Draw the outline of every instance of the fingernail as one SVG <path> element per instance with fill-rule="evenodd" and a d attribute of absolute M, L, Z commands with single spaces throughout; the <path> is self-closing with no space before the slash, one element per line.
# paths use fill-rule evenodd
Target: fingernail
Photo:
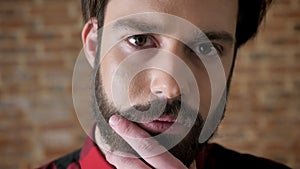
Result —
<path fill-rule="evenodd" d="M 116 115 L 114 115 L 109 119 L 109 123 L 114 126 L 118 125 L 119 121 L 120 121 L 120 117 Z"/>

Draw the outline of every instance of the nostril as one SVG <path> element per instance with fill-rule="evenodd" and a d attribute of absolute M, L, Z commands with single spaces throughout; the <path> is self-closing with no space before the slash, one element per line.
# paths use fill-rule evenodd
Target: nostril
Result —
<path fill-rule="evenodd" d="M 150 87 L 151 93 L 157 97 L 165 99 L 171 99 L 177 97 L 179 94 L 180 96 L 180 89 L 176 81 L 173 77 L 166 73 L 161 71 L 153 71 L 152 73 Z"/>
<path fill-rule="evenodd" d="M 154 94 L 155 96 L 160 98 L 163 99 L 167 98 L 167 97 L 163 91 L 157 90 L 159 91 L 154 91 Z"/>
<path fill-rule="evenodd" d="M 163 94 L 163 92 L 161 91 L 155 91 L 155 94 Z"/>

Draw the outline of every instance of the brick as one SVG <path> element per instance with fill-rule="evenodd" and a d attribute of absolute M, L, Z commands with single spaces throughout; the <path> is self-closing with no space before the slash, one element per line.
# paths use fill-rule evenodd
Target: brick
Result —
<path fill-rule="evenodd" d="M 27 54 L 33 54 L 37 51 L 36 50 L 33 46 L 29 46 L 23 45 L 25 46 L 17 45 L 15 46 L 0 46 L 0 49 L 1 55 L 6 56 L 4 55 L 9 55 L 24 54 L 22 55 Z"/>
<path fill-rule="evenodd" d="M 35 74 L 30 73 L 23 71 L 25 70 L 19 69 L 20 70 L 13 69 L 15 70 L 7 70 L 5 74 L 2 75 L 2 77 L 3 83 L 7 83 L 7 85 L 14 83 L 15 83 L 22 84 L 20 83 L 26 84 L 27 82 L 30 83 L 36 81 L 37 78 Z"/>
<path fill-rule="evenodd" d="M 279 53 L 277 54 L 273 54 L 269 52 L 254 52 L 250 54 L 250 57 L 251 61 L 259 61 L 268 60 L 270 62 L 279 62 L 283 63 L 281 62 L 285 60 L 285 58 L 286 58 L 284 54 Z"/>
<path fill-rule="evenodd" d="M 13 5 L 5 5 L 5 6 L 0 8 L 0 20 L 4 20 L 6 18 L 11 18 L 15 19 L 19 17 L 22 17 L 23 11 L 19 9 L 21 8 L 17 8 Z"/>
<path fill-rule="evenodd" d="M 295 53 L 294 57 L 296 61 L 300 61 L 300 52 L 298 53 L 299 52 Z"/>
<path fill-rule="evenodd" d="M 18 19 L 8 20 L 8 19 L 0 21 L 1 29 L 6 30 L 18 30 L 22 27 L 30 27 L 35 24 L 35 21 L 30 20 L 28 21 L 23 20 L 19 18 Z"/>
<path fill-rule="evenodd" d="M 7 70 L 7 68 L 9 68 L 14 67 L 20 63 L 19 60 L 15 59 L 17 58 L 11 57 L 4 57 L 0 56 L 1 61 L 0 64 L 0 70 L 5 71 L 3 70 Z"/>
<path fill-rule="evenodd" d="M 300 23 L 298 23 L 294 25 L 294 30 L 296 31 L 300 31 Z"/>
<path fill-rule="evenodd" d="M 51 69 L 56 70 L 61 68 L 64 67 L 64 61 L 61 59 L 42 59 L 38 58 L 38 59 L 31 60 L 27 60 L 26 63 L 27 66 L 31 68 L 38 69 Z"/>
<path fill-rule="evenodd" d="M 299 39 L 297 38 L 290 38 L 292 37 L 288 38 L 278 37 L 279 38 L 275 38 L 271 40 L 271 44 L 276 45 L 283 45 L 294 46 L 298 46 L 299 44 Z"/>
<path fill-rule="evenodd" d="M 42 143 L 45 144 L 46 148 L 49 149 L 54 149 L 57 151 L 61 151 L 59 149 L 68 147 L 74 145 L 74 136 L 72 132 L 69 131 L 71 130 L 47 130 L 49 131 L 45 131 L 40 139 L 41 139 Z"/>
<path fill-rule="evenodd" d="M 237 66 L 235 69 L 235 71 L 241 73 L 241 74 L 244 73 L 256 74 L 260 72 L 260 68 L 256 67 L 246 66 Z"/>
<path fill-rule="evenodd" d="M 61 41 L 61 40 L 63 37 L 61 33 L 59 32 L 31 32 L 27 33 L 27 34 L 25 38 L 27 38 L 27 40 L 31 40 L 35 42 L 43 40 L 41 41 L 50 41 L 48 40 L 57 41 L 55 42 Z"/>
<path fill-rule="evenodd" d="M 300 67 L 296 65 L 297 66 L 289 66 L 289 67 L 282 65 L 275 65 L 269 68 L 270 72 L 275 73 L 287 74 L 288 73 L 299 73 L 300 71 Z"/>
<path fill-rule="evenodd" d="M 3 164 L 0 164 L 0 168 L 12 169 L 17 168 L 18 168 L 18 164 L 8 163 L 4 160 L 2 161 L 4 161 Z"/>
<path fill-rule="evenodd" d="M 53 125 L 57 122 L 65 122 L 69 120 L 73 120 L 73 116 L 71 111 L 69 107 L 73 105 L 72 104 L 71 100 L 67 99 L 58 98 L 52 97 L 48 95 L 45 95 L 45 93 L 40 93 L 38 96 L 38 100 L 34 100 L 32 104 L 33 108 L 31 112 L 28 112 L 28 117 L 33 123 L 42 127 L 43 126 L 48 126 L 52 124 Z"/>
<path fill-rule="evenodd" d="M 4 42 L 11 41 L 16 41 L 17 40 L 17 36 L 12 33 L 6 32 L 7 33 L 0 32 L 0 43 L 6 41 Z"/>
<path fill-rule="evenodd" d="M 52 44 L 45 46 L 44 52 L 45 51 L 47 53 L 55 52 L 56 53 L 66 53 L 66 52 L 70 53 L 74 53 L 79 54 L 79 53 L 81 49 L 81 46 L 80 41 L 78 38 L 78 43 L 74 44 L 64 45 L 56 44 Z"/>
<path fill-rule="evenodd" d="M 41 5 L 38 5 L 31 7 L 31 9 L 27 12 L 31 13 L 29 14 L 34 16 L 36 15 L 44 17 L 48 17 L 49 18 L 54 17 L 54 18 L 58 17 L 67 12 L 68 5 L 58 5 L 54 3 L 50 3 L 46 1 L 42 2 L 45 4 Z"/>

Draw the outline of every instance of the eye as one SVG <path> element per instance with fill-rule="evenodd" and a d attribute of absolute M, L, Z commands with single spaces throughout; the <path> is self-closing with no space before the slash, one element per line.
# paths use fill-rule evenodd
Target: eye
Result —
<path fill-rule="evenodd" d="M 132 46 L 138 49 L 152 48 L 157 46 L 157 44 L 154 37 L 150 35 L 144 34 L 146 35 L 143 34 L 139 35 L 134 35 L 127 38 L 127 43 Z"/>
<path fill-rule="evenodd" d="M 216 54 L 222 55 L 222 47 L 218 45 L 214 45 L 211 43 L 202 43 L 198 45 L 197 45 L 195 50 L 197 54 L 201 55 L 202 56 L 213 56 L 218 55 Z"/>

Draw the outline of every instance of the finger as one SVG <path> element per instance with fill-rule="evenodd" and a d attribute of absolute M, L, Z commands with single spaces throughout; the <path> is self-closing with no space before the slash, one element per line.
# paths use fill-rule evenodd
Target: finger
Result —
<path fill-rule="evenodd" d="M 108 152 L 110 153 L 106 153 L 106 159 L 109 163 L 113 165 L 117 168 L 124 169 L 150 169 L 150 167 L 148 166 L 139 159 L 135 157 L 136 158 L 133 158 L 122 156 L 117 155 L 115 152 L 112 153 Z"/>
<path fill-rule="evenodd" d="M 110 118 L 109 122 L 111 126 L 129 145 L 147 162 L 152 166 L 156 168 L 174 168 L 174 169 L 178 168 L 183 169 L 181 168 L 186 168 L 181 162 L 170 153 L 162 146 L 145 131 L 135 124 L 119 116 L 115 115 Z"/>

